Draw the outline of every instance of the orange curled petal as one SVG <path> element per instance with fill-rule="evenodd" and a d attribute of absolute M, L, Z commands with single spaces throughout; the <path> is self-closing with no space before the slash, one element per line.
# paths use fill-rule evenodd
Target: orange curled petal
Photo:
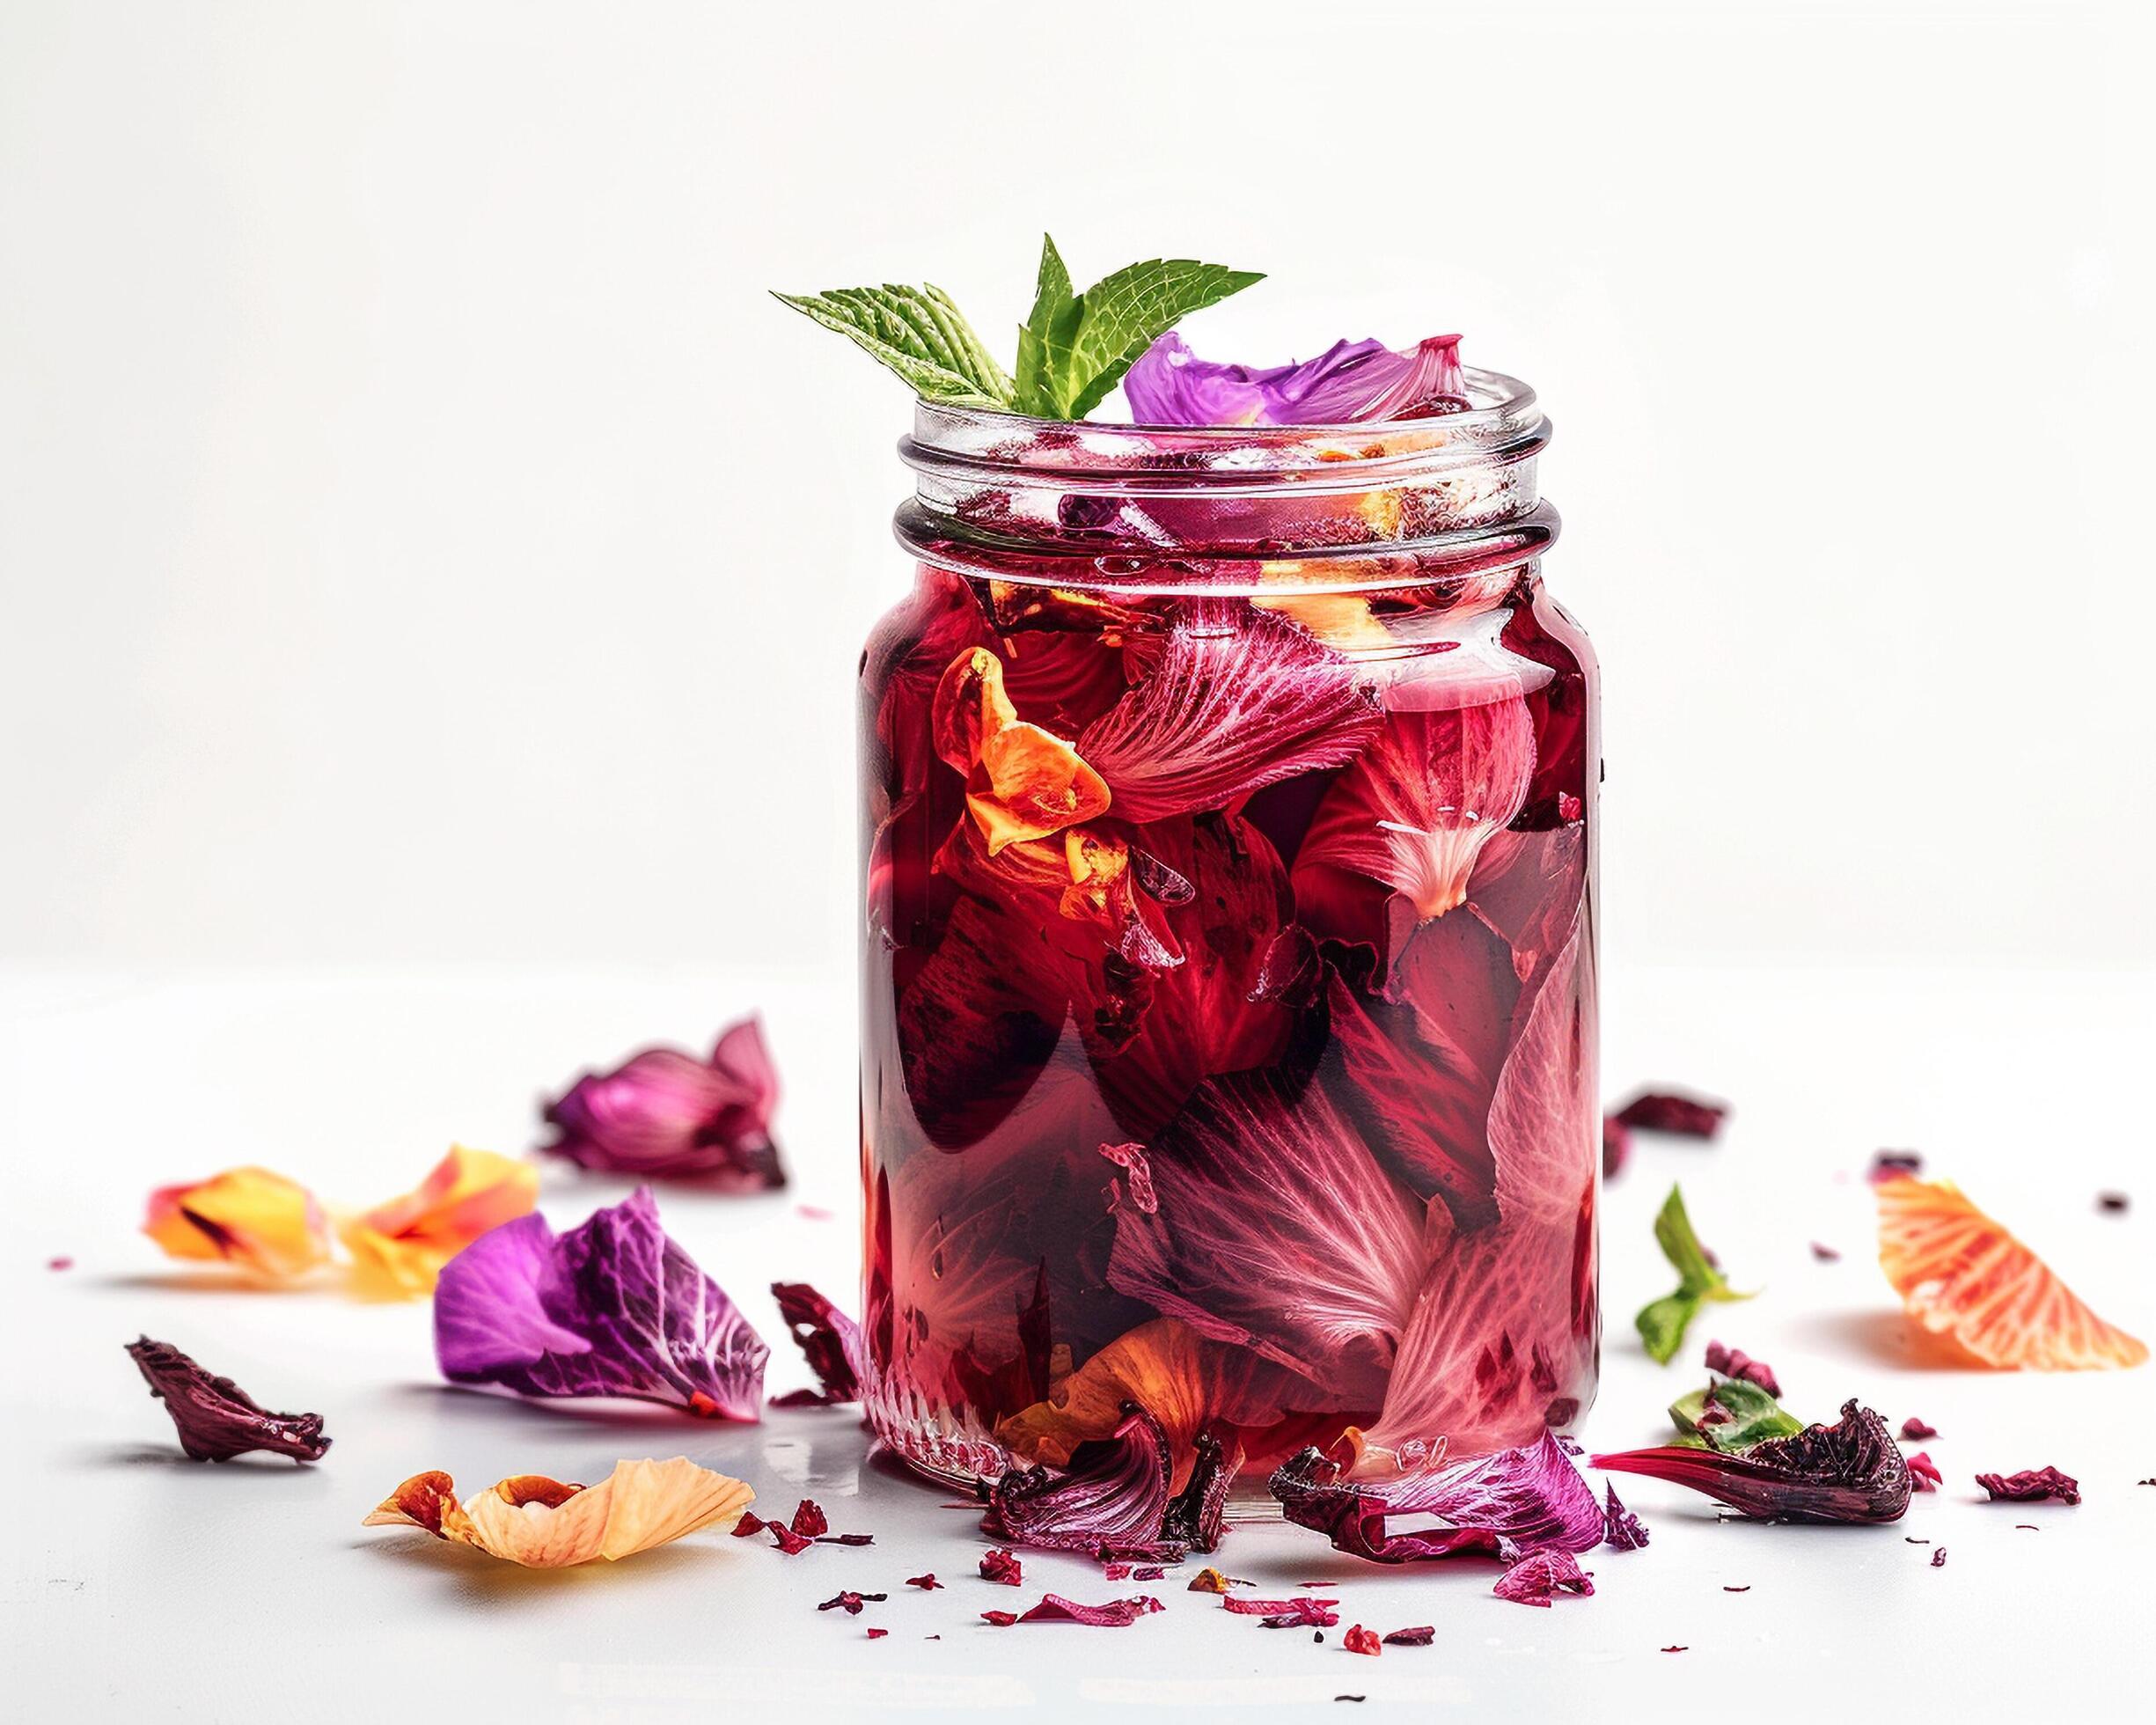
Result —
<path fill-rule="evenodd" d="M 170 1185 L 152 1192 L 142 1230 L 174 1258 L 226 1261 L 260 1277 L 282 1281 L 304 1274 L 329 1258 L 329 1244 L 320 1208 L 306 1188 L 269 1170 L 250 1165 L 226 1171 L 203 1181 Z"/>
<path fill-rule="evenodd" d="M 363 1524 L 413 1524 L 524 1567 L 548 1568 L 626 1557 L 708 1528 L 731 1530 L 755 1495 L 744 1483 L 677 1457 L 665 1461 L 620 1461 L 606 1479 L 589 1488 L 537 1475 L 513 1476 L 474 1495 L 468 1503 L 458 1507 L 448 1476 L 436 1472 L 407 1479 Z"/>
<path fill-rule="evenodd" d="M 443 1266 L 481 1235 L 535 1208 L 538 1171 L 528 1163 L 454 1146 L 416 1189 L 340 1224 L 340 1235 L 362 1274 L 387 1288 L 413 1296 L 432 1291 Z"/>
<path fill-rule="evenodd" d="M 1016 710 L 1005 691 L 1002 665 L 994 653 L 977 646 L 955 657 L 940 679 L 932 703 L 932 738 L 938 756 L 961 773 L 969 773 L 979 762 L 986 739 L 1016 721 Z"/>
<path fill-rule="evenodd" d="M 979 763 L 969 777 L 967 802 L 988 841 L 992 855 L 1013 841 L 1044 838 L 1106 813 L 1111 799 L 1104 781 L 1067 743 L 1030 722 L 1014 722 L 984 740 Z"/>
<path fill-rule="evenodd" d="M 1876 1188 L 1881 1266 L 1913 1319 L 1929 1332 L 1948 1338 L 1972 1357 L 1993 1368 L 2053 1370 L 2132 1368 L 2148 1358 L 2147 1345 L 2096 1316 L 2035 1253 L 1947 1182 L 1927 1182 L 1904 1177 L 1884 1180 Z"/>

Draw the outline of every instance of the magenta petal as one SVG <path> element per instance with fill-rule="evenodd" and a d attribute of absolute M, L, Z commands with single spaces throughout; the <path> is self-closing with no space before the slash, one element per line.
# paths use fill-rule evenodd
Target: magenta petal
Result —
<path fill-rule="evenodd" d="M 1045 1548 L 1092 1552 L 1111 1546 L 1120 1557 L 1176 1563 L 1185 1555 L 1185 1542 L 1162 1538 L 1162 1527 L 1171 1502 L 1172 1454 L 1162 1426 L 1150 1413 L 1126 1403 L 1122 1422 L 1110 1439 L 1080 1444 L 1063 1471 L 1038 1466 L 1008 1471 L 990 1488 L 981 1531 L 993 1540 Z"/>
<path fill-rule="evenodd" d="M 1087 1605 L 1049 1593 L 1041 1602 L 1023 1613 L 984 1612 L 983 1617 L 1000 1626 L 1029 1622 L 1068 1622 L 1091 1626 L 1129 1626 L 1143 1616 L 1163 1610 L 1159 1601 L 1149 1596 L 1138 1596 L 1096 1605 Z"/>
<path fill-rule="evenodd" d="M 1546 1433 L 1534 1444 L 1461 1463 L 1426 1468 L 1382 1483 L 1346 1479 L 1341 1468 L 1312 1448 L 1276 1472 L 1269 1486 L 1289 1521 L 1325 1533 L 1337 1549 L 1374 1561 L 1394 1563 L 1474 1552 L 1549 1546 L 1573 1552 L 1591 1549 L 1605 1537 L 1605 1513 L 1554 1435 Z M 1395 1533 L 1387 1524 L 1397 1518 L 1426 1518 L 1439 1526 Z"/>
<path fill-rule="evenodd" d="M 708 1062 L 673 1048 L 643 1049 L 611 1073 L 585 1075 L 545 1111 L 558 1136 L 542 1148 L 586 1167 L 653 1178 L 716 1178 L 745 1190 L 782 1186 L 786 1178 L 769 1130 L 779 1084 L 757 1020 L 751 1017 L 725 1031 Z"/>
<path fill-rule="evenodd" d="M 1324 1091 L 1277 1071 L 1236 1075 L 1202 1085 L 1181 1116 L 1154 1141 L 1149 1152 L 1159 1214 L 1120 1208 L 1106 1278 L 1113 1288 L 1220 1340 L 1239 1343 L 1328 1387 L 1345 1406 L 1371 1406 L 1381 1392 L 1420 1278 L 1426 1226 L 1420 1206 L 1391 1182 Z"/>
<path fill-rule="evenodd" d="M 1458 410 L 1469 405 L 1457 354 L 1458 336 L 1432 337 L 1406 351 L 1393 351 L 1375 339 L 1339 341 L 1312 360 L 1261 368 L 1200 360 L 1174 331 L 1159 337 L 1126 372 L 1122 385 L 1135 422 L 1157 425 L 1329 424 L 1414 417 Z"/>
<path fill-rule="evenodd" d="M 1366 679 L 1355 676 L 1344 657 L 1280 617 L 1246 607 L 1199 600 L 1184 607 L 1146 679 L 1080 736 L 1076 751 L 1109 784 L 1116 817 L 1141 822 L 1205 810 L 1228 808 L 1265 784 L 1352 760 L 1380 722 L 1380 710 Z"/>
<path fill-rule="evenodd" d="M 641 1187 L 620 1205 L 599 1209 L 581 1227 L 557 1237 L 539 1215 L 522 1217 L 481 1237 L 445 1266 L 435 1296 L 436 1347 L 444 1374 L 457 1383 L 496 1383 L 528 1395 L 551 1397 L 623 1396 L 668 1403 L 700 1414 L 753 1422 L 759 1418 L 766 1348 L 729 1298 L 663 1230 L 650 1191 Z"/>
<path fill-rule="evenodd" d="M 1508 1601 L 1547 1608 L 1560 1590 L 1589 1597 L 1595 1591 L 1592 1582 L 1568 1552 L 1540 1548 L 1526 1554 L 1513 1564 L 1493 1586 L 1492 1592 Z"/>
<path fill-rule="evenodd" d="M 858 1401 L 865 1363 L 863 1336 L 858 1324 L 809 1284 L 781 1283 L 772 1284 L 773 1294 L 796 1341 L 819 1379 L 819 1391 L 779 1398 L 791 1405 Z"/>

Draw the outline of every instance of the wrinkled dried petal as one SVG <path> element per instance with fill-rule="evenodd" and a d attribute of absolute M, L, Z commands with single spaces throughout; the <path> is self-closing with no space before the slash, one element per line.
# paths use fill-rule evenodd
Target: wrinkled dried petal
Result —
<path fill-rule="evenodd" d="M 1267 1626 L 1331 1626 L 1338 1623 L 1337 1599 L 1300 1596 L 1286 1599 L 1262 1600 L 1223 1595 L 1221 1601 L 1223 1608 L 1235 1614 L 1258 1616 L 1266 1620 Z"/>
<path fill-rule="evenodd" d="M 774 1521 L 766 1524 L 772 1537 L 774 1546 L 786 1555 L 796 1555 L 810 1548 L 816 1541 L 812 1538 L 797 1533 L 786 1523 Z"/>
<path fill-rule="evenodd" d="M 1170 1504 L 1162 1523 L 1162 1538 L 1192 1550 L 1208 1553 L 1217 1550 L 1224 1532 L 1226 1501 L 1244 1457 L 1238 1444 L 1230 1451 L 1217 1436 L 1207 1431 L 1195 1440 L 1193 1464 L 1185 1485 Z"/>
<path fill-rule="evenodd" d="M 1707 1343 L 1705 1362 L 1708 1369 L 1751 1383 L 1765 1391 L 1770 1396 L 1778 1399 L 1782 1392 L 1771 1367 L 1740 1350 L 1729 1348 L 1717 1340 Z"/>
<path fill-rule="evenodd" d="M 1899 1435 L 1904 1441 L 1922 1441 L 1938 1437 L 1940 1434 L 1937 1429 L 1918 1416 L 1910 1416 L 1903 1422 Z"/>
<path fill-rule="evenodd" d="M 415 1190 L 340 1223 L 339 1233 L 363 1279 L 378 1289 L 414 1296 L 432 1291 L 444 1266 L 480 1236 L 534 1209 L 538 1188 L 538 1171 L 529 1163 L 455 1145 Z"/>
<path fill-rule="evenodd" d="M 1423 1647 L 1433 1645 L 1434 1639 L 1434 1626 L 1414 1626 L 1390 1632 L 1382 1638 L 1386 1645 Z"/>
<path fill-rule="evenodd" d="M 2096 1316 L 2026 1244 L 1976 1208 L 1952 1185 L 1895 1176 L 1876 1185 L 1881 1266 L 1913 1319 L 1928 1332 L 1947 1338 L 1982 1363 L 2000 1369 L 2084 1369 L 2132 1368 L 2147 1360 L 2145 1343 Z"/>
<path fill-rule="evenodd" d="M 1945 1566 L 1947 1553 L 1947 1549 L 1942 1546 L 1933 1549 L 1930 1560 L 1930 1567 L 1937 1567 Z"/>
<path fill-rule="evenodd" d="M 1635 1129 L 1711 1139 L 1716 1136 L 1729 1111 L 1727 1105 L 1671 1091 L 1641 1091 L 1613 1115 L 1624 1127 Z"/>
<path fill-rule="evenodd" d="M 1976 1482 L 1986 1491 L 1990 1501 L 2037 1501 L 2054 1499 L 2073 1506 L 2081 1501 L 2078 1481 L 2052 1466 L 2006 1474 L 1985 1473 L 1976 1475 Z"/>
<path fill-rule="evenodd" d="M 649 1188 L 641 1187 L 621 1204 L 599 1209 L 582 1226 L 559 1236 L 536 1214 L 519 1218 L 480 1237 L 444 1268 L 435 1301 L 436 1347 L 442 1370 L 454 1382 L 498 1384 L 533 1396 L 623 1396 L 663 1402 L 704 1416 L 758 1420 L 767 1349 L 724 1293 L 663 1230 Z"/>
<path fill-rule="evenodd" d="M 1621 1173 L 1630 1157 L 1632 1147 L 1631 1128 L 1614 1114 L 1604 1114 L 1602 1124 L 1602 1167 L 1604 1178 L 1614 1178 Z"/>
<path fill-rule="evenodd" d="M 918 1576 L 906 1578 L 906 1585 L 926 1590 L 934 1590 L 942 1588 L 944 1584 L 939 1582 L 934 1573 L 930 1572 Z"/>
<path fill-rule="evenodd" d="M 449 1474 L 435 1472 L 409 1479 L 364 1520 L 364 1525 L 412 1525 L 442 1538 L 470 1545 L 493 1556 L 531 1567 L 561 1567 L 599 1559 L 618 1560 L 708 1528 L 730 1530 L 754 1495 L 746 1484 L 677 1457 L 667 1461 L 620 1461 L 606 1479 L 590 1488 L 532 1474 L 503 1479 L 460 1505 Z"/>
<path fill-rule="evenodd" d="M 319 1462 L 330 1446 L 319 1413 L 281 1414 L 263 1409 L 229 1377 L 214 1376 L 175 1347 L 144 1337 L 126 1347 L 154 1397 L 162 1401 L 177 1430 L 183 1451 L 194 1460 L 220 1462 L 255 1450 L 287 1456 L 297 1462 Z"/>
<path fill-rule="evenodd" d="M 172 1258 L 224 1261 L 267 1280 L 287 1280 L 304 1274 L 329 1259 L 329 1242 L 320 1208 L 307 1189 L 272 1171 L 249 1165 L 227 1171 L 205 1180 L 165 1186 L 150 1193 L 142 1230 Z"/>
<path fill-rule="evenodd" d="M 1666 1446 L 1592 1457 L 1598 1470 L 1641 1473 L 1671 1481 L 1708 1494 L 1748 1516 L 1808 1522 L 1892 1522 L 1904 1515 L 1912 1487 L 1907 1464 L 1879 1415 L 1851 1400 L 1844 1405 L 1840 1420 L 1833 1426 L 1815 1425 L 1796 1435 L 1761 1442 L 1740 1456 L 1697 1448 Z"/>
<path fill-rule="evenodd" d="M 1348 1480 L 1342 1469 L 1313 1449 L 1305 1451 L 1274 1473 L 1269 1486 L 1288 1521 L 1325 1533 L 1336 1549 L 1375 1561 L 1391 1563 L 1440 1558 L 1463 1552 L 1492 1552 L 1504 1544 L 1521 1550 L 1547 1545 L 1576 1552 L 1589 1550 L 1605 1537 L 1604 1511 L 1552 1434 L 1545 1433 L 1536 1444 L 1448 1465 L 1434 1465 L 1382 1482 Z M 1389 1522 L 1427 1517 L 1439 1526 L 1393 1532 Z"/>
<path fill-rule="evenodd" d="M 1547 1609 L 1559 1591 L 1588 1596 L 1595 1592 L 1591 1580 L 1568 1552 L 1550 1548 L 1541 1548 L 1528 1552 L 1511 1566 L 1494 1584 L 1492 1590 L 1500 1598 Z"/>
<path fill-rule="evenodd" d="M 1159 1204 L 1144 1146 L 1134 1141 L 1118 1144 L 1103 1143 L 1099 1153 L 1111 1162 L 1125 1169 L 1132 1203 L 1147 1215 L 1157 1215 Z"/>
<path fill-rule="evenodd" d="M 981 1614 L 985 1619 L 1001 1627 L 1025 1622 L 1068 1622 L 1091 1626 L 1128 1626 L 1143 1616 L 1163 1610 L 1158 1600 L 1148 1596 L 1138 1596 L 1096 1605 L 1082 1604 L 1050 1593 L 1037 1604 L 1021 1614 L 987 1611 Z"/>
<path fill-rule="evenodd" d="M 1624 1506 L 1615 1492 L 1613 1484 L 1606 1483 L 1604 1510 L 1604 1544 L 1614 1549 L 1626 1552 L 1644 1548 L 1649 1542 L 1648 1531 L 1637 1516 Z"/>
<path fill-rule="evenodd" d="M 863 1593 L 850 1589 L 843 1589 L 832 1598 L 819 1604 L 817 1608 L 819 1612 L 840 1609 L 851 1615 L 858 1616 L 862 1611 L 865 1603 L 886 1601 L 889 1596 L 884 1592 Z"/>
<path fill-rule="evenodd" d="M 1382 1652 L 1379 1636 L 1359 1623 L 1351 1626 L 1343 1636 L 1344 1649 L 1351 1653 L 1377 1656 Z"/>
<path fill-rule="evenodd" d="M 1082 1445 L 1060 1474 L 1039 1465 L 1007 1471 L 989 1489 L 981 1530 L 991 1538 L 1043 1548 L 1088 1551 L 1112 1548 L 1120 1555 L 1166 1561 L 1180 1560 L 1185 1544 L 1163 1538 L 1162 1526 L 1170 1504 L 1170 1462 L 1167 1440 L 1156 1418 L 1133 1404 L 1125 1406 L 1122 1422 L 1108 1440 Z"/>
<path fill-rule="evenodd" d="M 979 1560 L 979 1570 L 983 1578 L 993 1582 L 1015 1587 L 1022 1585 L 1023 1573 L 1021 1562 L 1011 1550 L 996 1548 L 985 1552 Z"/>
<path fill-rule="evenodd" d="M 1929 1492 L 1937 1490 L 1943 1482 L 1943 1474 L 1925 1452 L 1919 1451 L 1906 1457 L 1914 1491 Z"/>
<path fill-rule="evenodd" d="M 584 1167 L 648 1178 L 694 1178 L 744 1192 L 784 1186 L 786 1176 L 770 1127 L 781 1090 L 759 1018 L 751 1017 L 722 1031 L 708 1060 L 668 1046 L 642 1049 L 611 1072 L 585 1074 L 544 1111 L 557 1136 L 541 1148 Z"/>
<path fill-rule="evenodd" d="M 788 1523 L 793 1532 L 801 1537 L 812 1539 L 829 1533 L 830 1528 L 827 1517 L 820 1506 L 812 1500 L 804 1498 L 800 1501 Z"/>

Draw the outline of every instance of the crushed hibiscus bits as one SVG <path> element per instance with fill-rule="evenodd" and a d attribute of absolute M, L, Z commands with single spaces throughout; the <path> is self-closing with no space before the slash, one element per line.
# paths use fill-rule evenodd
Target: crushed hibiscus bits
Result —
<path fill-rule="evenodd" d="M 2034 1501 L 2050 1499 L 2077 1506 L 2081 1501 L 2078 1480 L 2052 1466 L 2008 1474 L 1985 1473 L 1976 1475 L 1976 1483 L 1984 1488 L 1991 1501 Z"/>
<path fill-rule="evenodd" d="M 1397 1646 L 1425 1647 L 1432 1645 L 1434 1640 L 1434 1626 L 1425 1625 L 1404 1627 L 1387 1633 L 1382 1639 L 1385 1644 Z"/>
<path fill-rule="evenodd" d="M 818 1604 L 818 1612 L 840 1609 L 851 1615 L 859 1616 L 867 1602 L 884 1602 L 889 1597 L 884 1592 L 863 1593 L 846 1589 L 832 1598 Z"/>
<path fill-rule="evenodd" d="M 790 1521 L 790 1527 L 794 1533 L 805 1538 L 813 1539 L 828 1533 L 831 1529 L 826 1515 L 815 1501 L 804 1498 L 798 1505 Z"/>
<path fill-rule="evenodd" d="M 1649 1090 L 1639 1093 L 1612 1116 L 1624 1127 L 1635 1129 L 1711 1140 L 1716 1136 L 1729 1112 L 1728 1105 L 1675 1092 Z"/>
<path fill-rule="evenodd" d="M 1041 1602 L 1023 1613 L 992 1611 L 981 1612 L 983 1619 L 1000 1627 L 1030 1622 L 1069 1622 L 1092 1626 L 1128 1626 L 1143 1616 L 1163 1610 L 1159 1601 L 1148 1596 L 1137 1596 L 1096 1605 L 1085 1605 L 1050 1593 Z"/>
<path fill-rule="evenodd" d="M 885 1638 L 889 1633 L 888 1629 L 878 1627 L 870 1627 L 866 1630 L 867 1638 L 872 1640 Z"/>
<path fill-rule="evenodd" d="M 1649 1541 L 1649 1533 L 1637 1516 L 1624 1506 L 1615 1492 L 1613 1484 L 1605 1481 L 1604 1524 L 1603 1544 L 1615 1550 L 1630 1551 L 1645 1548 Z"/>
<path fill-rule="evenodd" d="M 1900 1437 L 1905 1441 L 1922 1441 L 1939 1437 L 1938 1430 L 1918 1417 L 1911 1416 L 1904 1420 L 1900 1428 Z"/>
<path fill-rule="evenodd" d="M 1678 1444 L 1595 1457 L 1594 1465 L 1605 1471 L 1643 1473 L 1699 1490 L 1750 1517 L 1833 1523 L 1892 1522 L 1905 1514 L 1912 1486 L 1908 1464 L 1878 1414 L 1852 1400 L 1845 1404 L 1835 1426 L 1814 1425 L 1798 1433 L 1758 1442 L 1740 1456 Z"/>
<path fill-rule="evenodd" d="M 942 1588 L 943 1584 L 940 1582 L 933 1572 L 906 1579 L 906 1585 L 926 1590 L 934 1590 Z"/>
<path fill-rule="evenodd" d="M 1222 1607 L 1233 1613 L 1259 1617 L 1267 1627 L 1325 1627 L 1338 1624 L 1337 1599 L 1298 1596 L 1288 1599 L 1264 1600 L 1222 1596 Z"/>
<path fill-rule="evenodd" d="M 1015 1587 L 1021 1586 L 1023 1572 L 1020 1560 L 1008 1549 L 994 1548 L 983 1554 L 979 1560 L 979 1570 L 983 1578 L 995 1583 Z"/>
<path fill-rule="evenodd" d="M 1560 1591 L 1590 1597 L 1595 1590 L 1590 1578 L 1569 1552 L 1551 1546 L 1532 1550 L 1514 1562 L 1495 1583 L 1492 1590 L 1499 1598 L 1546 1609 Z"/>
<path fill-rule="evenodd" d="M 731 1530 L 734 1538 L 748 1538 L 765 1530 L 770 1524 L 752 1512 L 744 1510 L 740 1519 Z"/>
<path fill-rule="evenodd" d="M 195 1461 L 222 1462 L 256 1450 L 289 1457 L 296 1462 L 319 1462 L 330 1446 L 319 1413 L 278 1413 L 263 1409 L 230 1378 L 213 1376 L 177 1347 L 143 1336 L 126 1347 L 155 1398 L 162 1401 L 177 1430 L 182 1450 Z"/>
<path fill-rule="evenodd" d="M 1756 1384 L 1778 1400 L 1783 1392 L 1772 1371 L 1765 1362 L 1749 1355 L 1740 1349 L 1732 1349 L 1718 1340 L 1710 1340 L 1706 1347 L 1705 1363 L 1709 1370 Z"/>
<path fill-rule="evenodd" d="M 2130 1208 L 2130 1200 L 2128 1195 L 2123 1192 L 2107 1191 L 2098 1193 L 2097 1205 L 2101 1212 L 2108 1214 L 2123 1214 Z"/>
<path fill-rule="evenodd" d="M 1933 1549 L 1930 1560 L 1930 1566 L 1935 1567 L 1943 1567 L 1946 1563 L 1947 1552 L 1946 1548 L 1942 1546 Z"/>
<path fill-rule="evenodd" d="M 1351 1653 L 1378 1657 L 1382 1653 L 1382 1643 L 1377 1634 L 1358 1623 L 1349 1627 L 1343 1639 L 1344 1649 Z"/>

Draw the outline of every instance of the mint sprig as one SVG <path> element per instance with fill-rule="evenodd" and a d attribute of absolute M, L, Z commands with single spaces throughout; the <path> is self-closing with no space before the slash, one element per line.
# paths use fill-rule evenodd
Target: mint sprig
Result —
<path fill-rule="evenodd" d="M 1690 1322 L 1703 1303 L 1742 1301 L 1753 1296 L 1731 1289 L 1724 1275 L 1710 1262 L 1691 1228 L 1679 1188 L 1674 1185 L 1654 1223 L 1654 1233 L 1666 1258 L 1680 1274 L 1677 1290 L 1649 1303 L 1638 1313 L 1635 1322 L 1646 1352 L 1659 1362 L 1666 1364 L 1677 1354 Z"/>
<path fill-rule="evenodd" d="M 1045 419 L 1077 421 L 1096 407 L 1148 347 L 1184 317 L 1263 279 L 1262 275 L 1189 260 L 1155 260 L 1126 267 L 1079 293 L 1052 239 L 1045 234 L 1034 305 L 1020 333 L 1015 377 L 1005 373 L 947 295 L 931 286 L 840 289 L 808 296 L 774 296 L 825 327 L 845 334 L 928 400 L 997 407 Z"/>

